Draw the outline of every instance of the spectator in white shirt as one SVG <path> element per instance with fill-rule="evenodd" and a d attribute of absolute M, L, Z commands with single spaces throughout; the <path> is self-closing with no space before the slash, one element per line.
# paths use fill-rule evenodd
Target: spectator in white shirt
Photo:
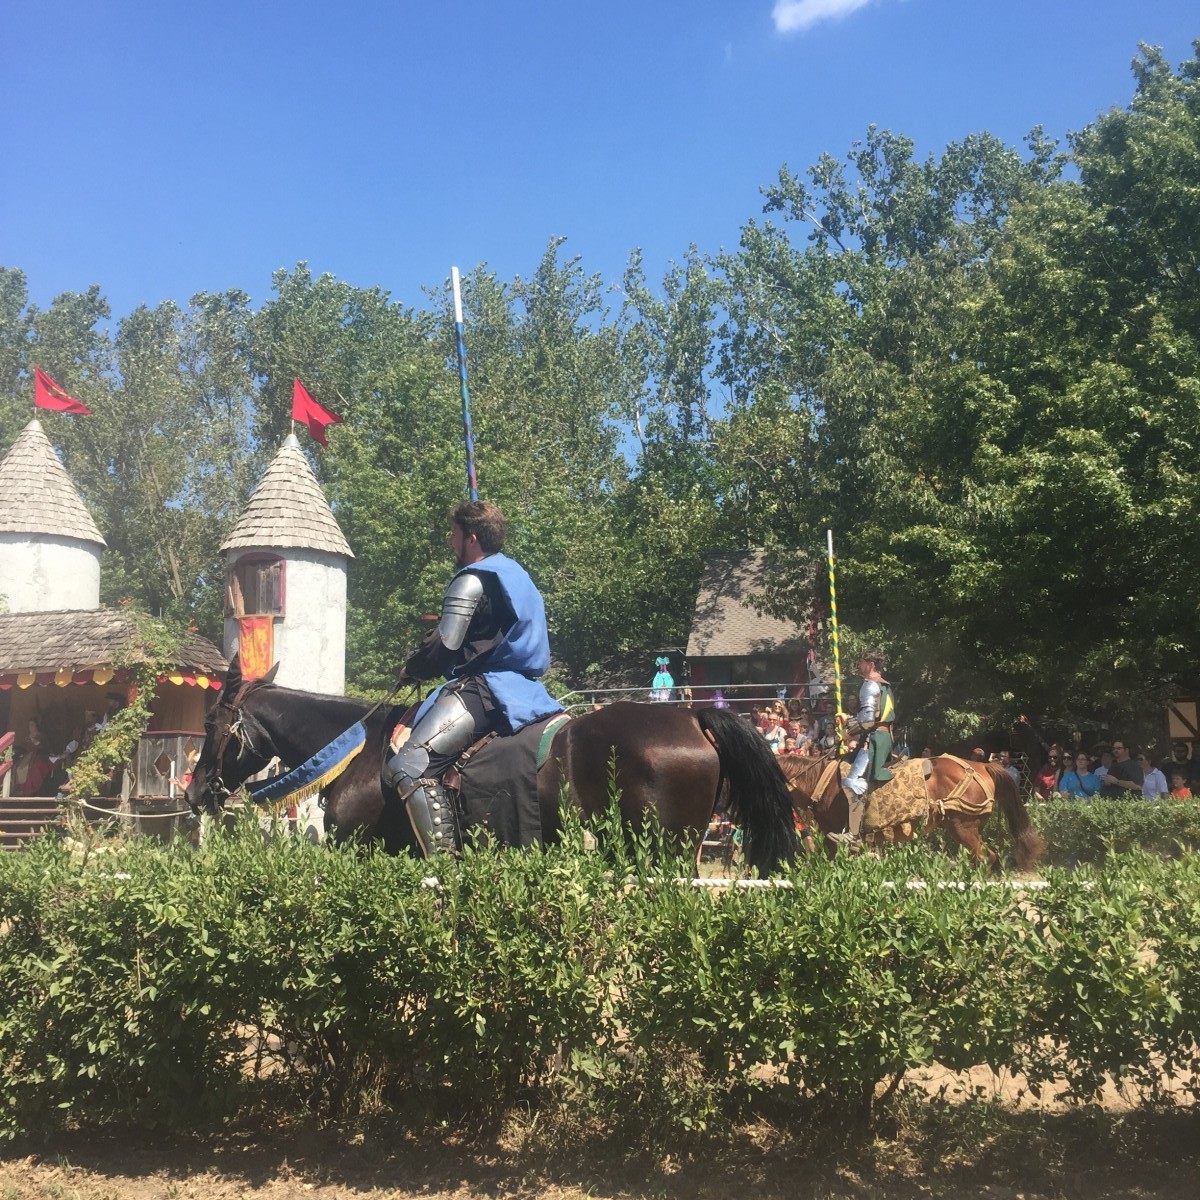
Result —
<path fill-rule="evenodd" d="M 1142 789 L 1142 796 L 1148 800 L 1158 800 L 1169 794 L 1170 788 L 1162 771 L 1153 765 L 1148 755 L 1143 753 L 1138 756 L 1138 763 L 1144 774 Z"/>

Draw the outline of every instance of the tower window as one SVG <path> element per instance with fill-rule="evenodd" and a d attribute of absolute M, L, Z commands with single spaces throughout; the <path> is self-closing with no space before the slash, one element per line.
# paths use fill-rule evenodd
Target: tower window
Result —
<path fill-rule="evenodd" d="M 227 574 L 226 613 L 234 617 L 265 615 L 282 616 L 284 612 L 284 564 L 281 558 L 264 556 L 243 558 L 236 562 Z"/>

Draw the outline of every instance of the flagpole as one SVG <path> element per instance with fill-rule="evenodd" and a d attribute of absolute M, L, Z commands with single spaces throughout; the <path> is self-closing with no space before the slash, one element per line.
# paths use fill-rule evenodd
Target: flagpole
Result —
<path fill-rule="evenodd" d="M 836 708 L 837 715 L 835 720 L 836 728 L 837 747 L 840 754 L 843 748 L 842 714 L 842 680 L 840 664 L 839 638 L 836 597 L 835 564 L 832 529 L 827 531 L 827 553 L 830 599 L 831 633 L 833 654 Z"/>
<path fill-rule="evenodd" d="M 459 272 L 457 266 L 452 266 L 451 273 L 454 307 L 457 358 L 459 370 L 466 454 L 467 482 L 470 501 L 478 501 L 478 490 L 475 465 L 473 433 L 470 411 L 463 313 L 461 297 Z"/>

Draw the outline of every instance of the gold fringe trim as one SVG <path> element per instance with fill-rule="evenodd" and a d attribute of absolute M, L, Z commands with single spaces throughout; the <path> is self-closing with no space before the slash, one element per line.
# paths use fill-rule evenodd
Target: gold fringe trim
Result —
<path fill-rule="evenodd" d="M 345 758 L 327 770 L 314 780 L 293 791 L 272 800 L 270 804 L 285 807 L 296 806 L 315 796 L 327 785 L 339 777 L 364 748 L 365 741 L 349 752 Z"/>

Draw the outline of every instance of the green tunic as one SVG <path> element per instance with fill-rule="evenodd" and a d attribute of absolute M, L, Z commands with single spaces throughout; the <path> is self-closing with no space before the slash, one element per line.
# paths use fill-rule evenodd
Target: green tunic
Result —
<path fill-rule="evenodd" d="M 890 728 L 882 729 L 877 728 L 868 735 L 868 765 L 866 777 L 869 781 L 882 782 L 890 781 L 893 777 L 886 765 L 893 749 L 893 736 Z M 884 682 L 880 684 L 879 710 L 878 723 L 890 726 L 894 720 L 894 696 L 890 685 Z"/>

